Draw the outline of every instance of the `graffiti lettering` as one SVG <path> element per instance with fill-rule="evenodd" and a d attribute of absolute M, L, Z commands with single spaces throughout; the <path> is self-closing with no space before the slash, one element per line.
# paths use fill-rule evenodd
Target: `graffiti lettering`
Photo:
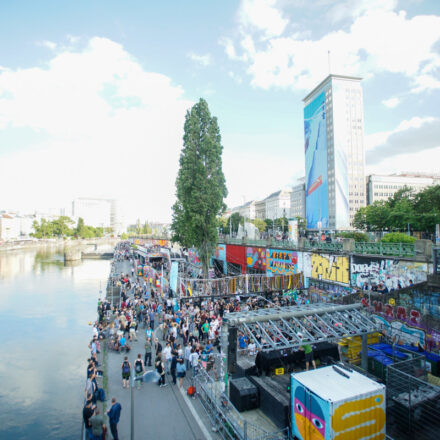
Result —
<path fill-rule="evenodd" d="M 311 277 L 313 278 L 349 284 L 349 262 L 348 257 L 342 256 L 325 255 L 317 254 L 311 254 L 311 261 L 312 268 Z"/>

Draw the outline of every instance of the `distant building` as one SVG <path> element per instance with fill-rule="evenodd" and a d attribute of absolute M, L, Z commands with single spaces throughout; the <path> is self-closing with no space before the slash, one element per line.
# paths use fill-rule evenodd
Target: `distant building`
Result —
<path fill-rule="evenodd" d="M 256 202 L 254 201 L 250 201 L 240 206 L 238 211 L 241 216 L 247 219 L 251 220 L 255 219 L 256 211 L 255 206 Z"/>
<path fill-rule="evenodd" d="M 21 237 L 20 224 L 20 219 L 10 214 L 0 214 L 0 241 L 7 241 L 16 240 Z"/>
<path fill-rule="evenodd" d="M 305 218 L 305 185 L 304 181 L 297 185 L 293 186 L 291 194 L 290 213 L 290 217 L 294 218 L 297 217 Z"/>
<path fill-rule="evenodd" d="M 273 219 L 280 218 L 284 216 L 287 217 L 290 215 L 291 189 L 285 189 L 273 193 L 265 199 L 266 207 L 266 219 Z"/>
<path fill-rule="evenodd" d="M 305 190 L 307 227 L 311 229 L 349 229 L 356 211 L 366 203 L 365 187 L 365 162 L 363 116 L 363 98 L 360 78 L 331 74 L 326 78 L 304 98 L 305 166 Z"/>
<path fill-rule="evenodd" d="M 264 198 L 263 200 L 255 202 L 255 217 L 261 219 L 266 219 L 266 202 Z"/>
<path fill-rule="evenodd" d="M 440 184 L 440 175 L 426 175 L 415 173 L 400 173 L 402 174 L 384 175 L 367 175 L 366 182 L 367 204 L 371 204 L 377 201 L 382 201 L 387 200 L 391 197 L 398 191 L 406 186 L 412 189 L 416 192 L 420 191 L 431 185 L 436 185 Z"/>
<path fill-rule="evenodd" d="M 112 228 L 117 234 L 120 224 L 117 218 L 117 205 L 116 200 L 112 199 L 90 198 L 76 198 L 72 203 L 72 215 L 74 220 L 76 221 L 81 217 L 86 225 L 95 227 Z"/>

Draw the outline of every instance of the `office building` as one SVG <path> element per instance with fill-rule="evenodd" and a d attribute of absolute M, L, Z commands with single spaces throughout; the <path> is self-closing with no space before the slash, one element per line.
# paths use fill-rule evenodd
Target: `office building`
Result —
<path fill-rule="evenodd" d="M 363 119 L 363 98 L 360 78 L 331 74 L 304 98 L 305 164 L 306 171 L 305 186 L 306 216 L 307 227 L 311 229 L 343 230 L 350 229 L 355 212 L 365 204 L 365 161 Z"/>
<path fill-rule="evenodd" d="M 384 175 L 369 175 L 366 179 L 366 184 L 367 204 L 371 204 L 377 201 L 383 201 L 393 197 L 396 192 L 405 187 L 409 187 L 416 192 L 418 192 L 427 187 L 433 185 L 440 185 L 440 175 L 427 175 L 416 173 L 400 173 L 402 174 Z"/>
<path fill-rule="evenodd" d="M 264 198 L 263 200 L 257 201 L 255 203 L 255 217 L 261 219 L 266 219 L 266 202 Z"/>

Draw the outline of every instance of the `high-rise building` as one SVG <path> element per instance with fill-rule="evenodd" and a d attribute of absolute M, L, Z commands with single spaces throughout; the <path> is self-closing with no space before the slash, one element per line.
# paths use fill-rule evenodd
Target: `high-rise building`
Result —
<path fill-rule="evenodd" d="M 110 227 L 116 232 L 118 232 L 119 226 L 117 218 L 117 207 L 116 200 L 112 199 L 90 198 L 80 198 L 82 197 L 74 199 L 72 203 L 72 215 L 75 220 L 81 217 L 86 225 L 96 227 Z"/>
<path fill-rule="evenodd" d="M 365 204 L 365 161 L 363 119 L 363 98 L 360 78 L 331 74 L 304 98 L 305 166 L 306 175 L 305 186 L 306 212 L 307 227 L 311 229 L 328 229 L 339 230 L 350 229 L 355 212 Z"/>

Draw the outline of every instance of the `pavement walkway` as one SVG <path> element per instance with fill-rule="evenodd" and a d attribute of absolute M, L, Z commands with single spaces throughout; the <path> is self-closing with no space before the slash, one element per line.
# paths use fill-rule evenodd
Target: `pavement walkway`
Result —
<path fill-rule="evenodd" d="M 189 384 L 188 380 L 181 391 L 178 386 L 172 384 L 171 375 L 166 375 L 167 387 L 161 387 L 153 383 L 142 383 L 140 390 L 133 388 L 134 398 L 134 440 L 157 439 L 194 440 L 217 440 L 218 436 L 212 432 L 209 421 L 198 400 L 189 399 L 183 392 Z M 121 440 L 130 440 L 131 390 L 122 387 L 121 364 L 126 354 L 112 352 L 108 352 L 107 356 L 108 390 L 108 401 L 107 406 L 111 407 L 111 398 L 115 397 L 122 407 L 121 417 L 118 427 L 119 436 Z M 131 349 L 127 356 L 132 366 L 139 352 L 144 359 L 144 329 L 140 326 L 138 330 L 138 342 L 129 342 Z M 118 271 L 131 274 L 131 267 L 127 261 L 117 263 Z M 157 335 L 161 341 L 161 334 L 156 329 Z M 152 362 L 154 362 L 155 353 L 153 351 Z"/>

